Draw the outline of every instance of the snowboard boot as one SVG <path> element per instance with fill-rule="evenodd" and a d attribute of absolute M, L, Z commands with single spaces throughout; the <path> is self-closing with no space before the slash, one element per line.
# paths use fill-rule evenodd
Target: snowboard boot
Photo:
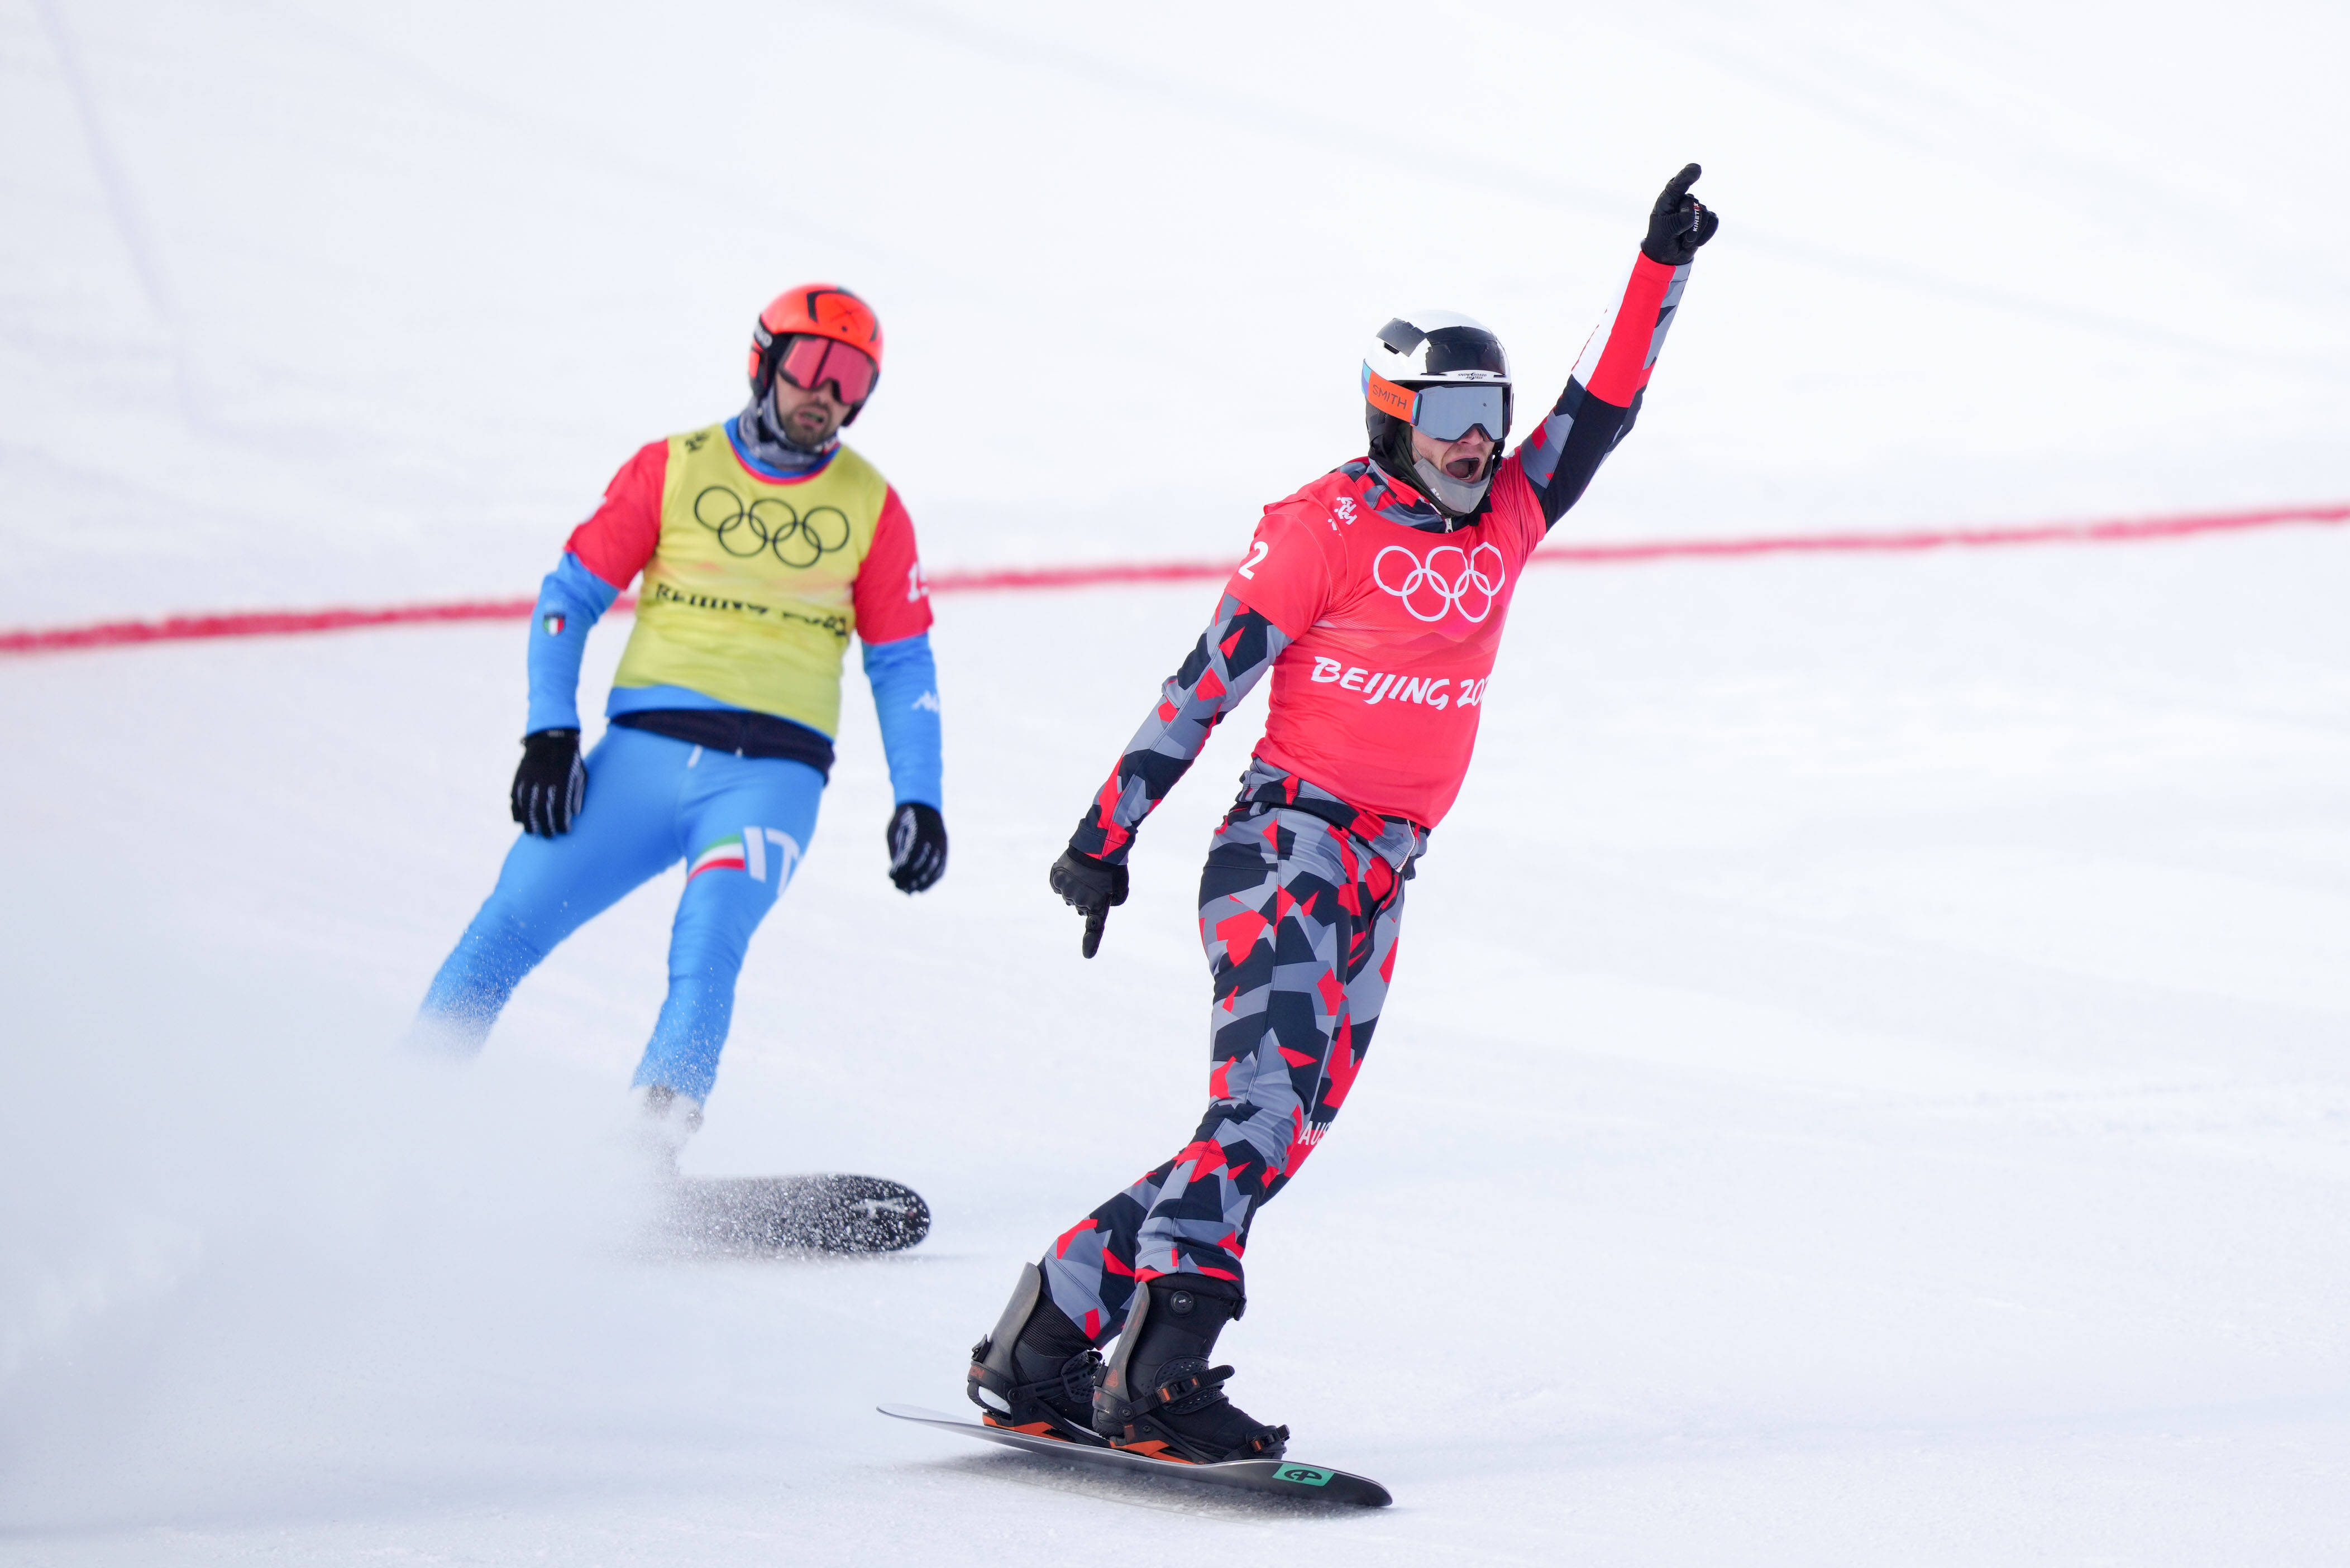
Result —
<path fill-rule="evenodd" d="M 1091 1398 L 1100 1358 L 1088 1338 L 1044 1293 L 1042 1273 L 1035 1264 L 1026 1264 L 1012 1297 L 993 1331 L 974 1346 L 967 1384 L 968 1397 L 981 1407 L 985 1425 L 1097 1448 L 1106 1444 L 1091 1425 Z"/>
<path fill-rule="evenodd" d="M 1258 1423 L 1230 1402 L 1222 1388 L 1234 1368 L 1209 1365 L 1215 1340 L 1225 1324 L 1242 1315 L 1245 1302 L 1236 1284 L 1197 1273 L 1161 1275 L 1137 1291 L 1120 1338 L 1102 1370 L 1092 1403 L 1092 1425 L 1114 1447 L 1178 1462 L 1206 1463 L 1281 1457 L 1289 1429 Z"/>

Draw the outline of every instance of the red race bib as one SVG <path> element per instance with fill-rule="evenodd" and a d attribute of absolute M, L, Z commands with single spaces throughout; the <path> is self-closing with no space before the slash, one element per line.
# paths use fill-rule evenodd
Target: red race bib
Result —
<path fill-rule="evenodd" d="M 1225 588 L 1294 639 L 1274 663 L 1266 732 L 1256 754 L 1328 790 L 1357 807 L 1434 827 L 1450 808 L 1465 776 L 1509 605 L 1525 561 L 1545 533 L 1538 503 L 1514 455 L 1495 474 L 1489 510 L 1472 525 L 1445 535 L 1422 531 L 1381 515 L 1394 495 L 1382 477 L 1364 462 L 1350 462 L 1266 510 L 1246 556 Z"/>

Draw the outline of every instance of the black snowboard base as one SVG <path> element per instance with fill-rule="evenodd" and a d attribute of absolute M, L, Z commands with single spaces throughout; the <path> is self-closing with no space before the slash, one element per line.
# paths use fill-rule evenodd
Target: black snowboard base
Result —
<path fill-rule="evenodd" d="M 1241 1460 L 1202 1465 L 1158 1459 L 1114 1449 L 1092 1447 L 989 1427 L 981 1422 L 914 1407 L 884 1404 L 877 1408 L 886 1416 L 939 1428 L 1055 1460 L 1153 1475 L 1159 1478 L 1281 1497 L 1300 1502 L 1370 1507 L 1388 1507 L 1393 1498 L 1376 1481 L 1347 1472 L 1286 1459 Z"/>
<path fill-rule="evenodd" d="M 804 1252 L 871 1254 L 901 1251 L 921 1242 L 930 1229 L 931 1214 L 920 1196 L 904 1185 L 877 1178 L 839 1173 L 774 1177 L 691 1177 L 681 1179 L 663 1210 L 661 1229 L 669 1241 L 692 1251 L 740 1255 Z"/>

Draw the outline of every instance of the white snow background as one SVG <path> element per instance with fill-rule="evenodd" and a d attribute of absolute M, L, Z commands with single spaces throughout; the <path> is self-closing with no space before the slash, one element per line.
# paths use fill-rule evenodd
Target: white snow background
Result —
<path fill-rule="evenodd" d="M 952 868 L 919 900 L 882 879 L 888 779 L 856 677 L 823 833 L 755 947 L 694 1171 L 871 1170 L 911 1180 L 938 1213 L 928 1244 L 880 1262 L 702 1263 L 644 1257 L 619 1092 L 660 1001 L 673 872 L 588 927 L 526 984 L 478 1064 L 423 1068 L 390 1044 L 495 871 L 521 707 L 521 627 L 421 629 L 8 659 L 0 681 L 0 1563 L 975 1563 L 1264 1557 L 1292 1563 L 2324 1564 L 2350 1551 L 2350 533 L 2310 527 L 2159 545 L 1550 569 L 1525 580 L 1468 787 L 1413 887 L 1396 989 L 1364 1077 L 1327 1143 L 1256 1228 L 1235 1395 L 1312 1458 L 1386 1480 L 1394 1510 L 1335 1518 L 1042 1469 L 872 1415 L 883 1399 L 959 1407 L 963 1363 L 1024 1257 L 1185 1137 L 1203 1098 L 1205 989 L 1191 912 L 1199 854 L 1253 732 L 1236 720 L 1142 836 L 1134 895 L 1090 965 L 1042 869 L 1211 606 L 1206 587 L 940 598 Z M 889 371 L 854 439 L 899 485 L 934 567 L 1236 556 L 1260 507 L 1359 448 L 1358 345 L 1396 310 L 1440 303 L 1492 322 L 1541 407 L 1621 278 L 1658 186 L 1688 158 L 1721 213 L 1638 429 L 1564 532 L 1634 539 L 2144 514 L 2350 496 L 2350 232 L 2339 6 L 1107 6 L 376 5 L 0 2 L 0 623 L 527 592 L 634 446 L 733 410 L 750 317 L 788 281 L 840 278 L 884 314 Z M 608 680 L 625 624 L 597 634 L 584 704 Z"/>

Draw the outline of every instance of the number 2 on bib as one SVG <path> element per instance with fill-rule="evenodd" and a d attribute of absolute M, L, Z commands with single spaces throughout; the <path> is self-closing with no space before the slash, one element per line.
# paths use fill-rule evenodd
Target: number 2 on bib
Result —
<path fill-rule="evenodd" d="M 1269 542 L 1261 539 L 1253 542 L 1249 556 L 1238 568 L 1238 576 L 1253 581 L 1254 567 L 1262 563 L 1269 553 L 1270 546 Z"/>

